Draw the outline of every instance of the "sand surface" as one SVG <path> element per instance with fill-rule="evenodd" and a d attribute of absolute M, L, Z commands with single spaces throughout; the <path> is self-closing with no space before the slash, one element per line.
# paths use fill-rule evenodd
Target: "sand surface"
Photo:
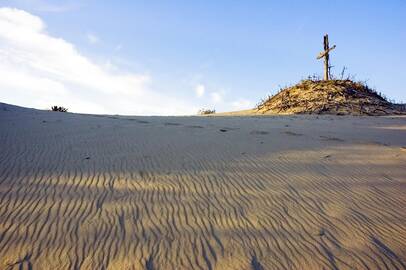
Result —
<path fill-rule="evenodd" d="M 83 115 L 35 110 L 0 104 L 0 269 L 311 269 L 406 269 L 406 117 L 289 116 L 245 117 L 135 117 Z"/>

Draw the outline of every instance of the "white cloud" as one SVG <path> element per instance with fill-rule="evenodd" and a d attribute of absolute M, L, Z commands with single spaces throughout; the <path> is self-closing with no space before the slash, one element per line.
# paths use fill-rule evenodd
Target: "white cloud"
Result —
<path fill-rule="evenodd" d="M 199 98 L 203 96 L 205 92 L 205 86 L 201 84 L 200 84 L 196 86 L 195 89 L 196 96 L 199 97 Z"/>
<path fill-rule="evenodd" d="M 151 79 L 149 75 L 124 72 L 117 68 L 107 68 L 103 65 L 96 64 L 77 50 L 74 45 L 62 39 L 51 36 L 46 32 L 46 26 L 40 18 L 24 11 L 10 8 L 0 8 L 0 101 L 9 103 L 38 108 L 48 108 L 52 105 L 62 105 L 74 112 L 126 114 L 184 114 L 195 113 L 198 109 L 178 99 L 168 97 L 153 91 L 148 88 Z"/>
<path fill-rule="evenodd" d="M 222 93 L 218 92 L 212 92 L 211 94 L 210 92 L 211 99 L 213 103 L 218 103 L 222 102 L 223 98 L 223 97 Z"/>
<path fill-rule="evenodd" d="M 96 44 L 100 42 L 100 41 L 99 37 L 93 34 L 89 33 L 86 35 L 87 41 L 91 44 Z"/>
<path fill-rule="evenodd" d="M 52 1 L 44 0 L 14 0 L 13 3 L 19 6 L 33 10 L 42 12 L 57 13 L 67 12 L 79 9 L 80 8 L 84 5 L 84 1 L 78 1 L 72 0 L 66 1 L 63 3 L 52 3 Z"/>

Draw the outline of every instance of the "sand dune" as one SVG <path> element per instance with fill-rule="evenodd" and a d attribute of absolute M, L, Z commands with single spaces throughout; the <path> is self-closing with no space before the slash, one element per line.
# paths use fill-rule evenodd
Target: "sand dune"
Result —
<path fill-rule="evenodd" d="M 138 117 L 83 115 L 41 111 L 0 104 L 0 269 L 286 269 L 406 269 L 406 117 L 291 116 L 259 117 Z"/>

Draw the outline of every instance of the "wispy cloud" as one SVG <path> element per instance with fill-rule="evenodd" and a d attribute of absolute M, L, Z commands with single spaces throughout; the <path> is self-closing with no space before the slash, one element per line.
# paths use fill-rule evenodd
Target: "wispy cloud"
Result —
<path fill-rule="evenodd" d="M 200 98 L 201 96 L 202 98 L 205 93 L 205 86 L 201 84 L 198 84 L 195 88 L 195 92 L 196 96 Z"/>
<path fill-rule="evenodd" d="M 150 89 L 149 84 L 152 79 L 150 75 L 124 72 L 117 68 L 107 68 L 94 62 L 79 52 L 74 45 L 65 40 L 51 36 L 46 31 L 46 27 L 42 19 L 27 12 L 21 10 L 9 8 L 0 8 L 0 75 L 0 99 L 4 102 L 39 108 L 48 108 L 52 105 L 59 104 L 67 107 L 73 112 L 135 114 L 187 114 L 196 112 L 197 108 L 184 101 L 166 96 Z"/>
<path fill-rule="evenodd" d="M 100 42 L 100 38 L 94 34 L 90 33 L 89 32 L 86 36 L 87 41 L 91 44 L 96 44 Z"/>

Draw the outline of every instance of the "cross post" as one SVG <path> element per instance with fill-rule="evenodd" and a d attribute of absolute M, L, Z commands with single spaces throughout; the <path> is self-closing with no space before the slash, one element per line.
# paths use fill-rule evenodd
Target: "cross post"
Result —
<path fill-rule="evenodd" d="M 329 47 L 328 34 L 325 35 L 324 36 L 324 51 L 319 54 L 317 58 L 318 59 L 324 58 L 324 80 L 329 80 L 329 67 L 330 69 L 329 60 L 329 52 L 336 48 L 336 45 L 332 46 L 331 48 Z"/>

